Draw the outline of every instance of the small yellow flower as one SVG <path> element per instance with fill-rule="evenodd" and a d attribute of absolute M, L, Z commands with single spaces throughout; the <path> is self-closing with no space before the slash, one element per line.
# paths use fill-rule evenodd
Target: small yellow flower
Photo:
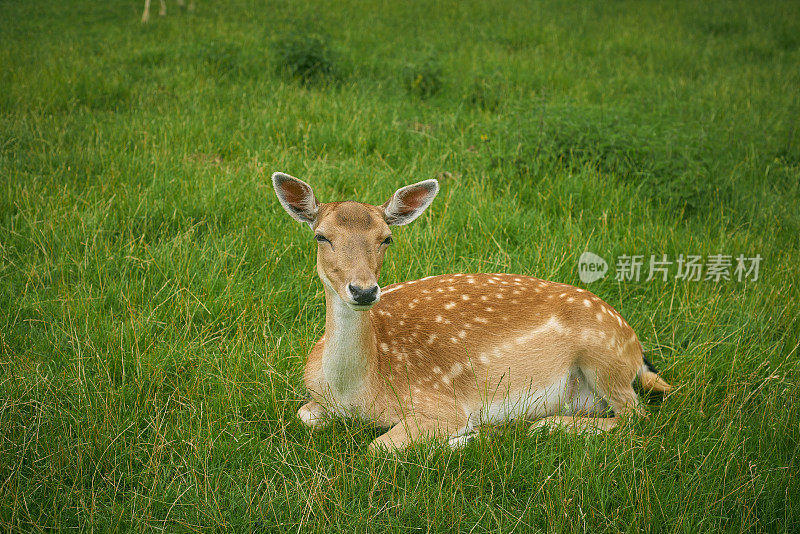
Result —
<path fill-rule="evenodd" d="M 488 137 L 486 134 L 481 134 L 480 137 L 481 141 L 484 142 L 488 141 L 489 138 Z"/>

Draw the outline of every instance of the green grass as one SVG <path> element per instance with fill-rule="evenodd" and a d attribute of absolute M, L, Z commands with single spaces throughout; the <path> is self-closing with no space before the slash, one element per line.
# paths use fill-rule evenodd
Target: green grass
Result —
<path fill-rule="evenodd" d="M 800 222 L 800 9 L 795 2 L 701 2 L 356 2 L 345 8 L 321 2 L 202 2 L 194 13 L 171 13 L 141 26 L 140 2 L 36 2 L 0 3 L 0 524 L 6 530 L 190 531 L 683 532 L 800 531 L 800 409 L 798 390 Z M 622 254 L 759 254 L 764 258 L 758 282 L 615 282 L 612 276 L 587 287 L 623 312 L 676 392 L 630 427 L 595 438 L 526 433 L 521 425 L 455 453 L 430 443 L 396 457 L 370 456 L 365 447 L 378 431 L 352 420 L 311 435 L 294 416 L 305 395 L 301 377 L 305 356 L 323 328 L 323 293 L 314 271 L 312 234 L 284 215 L 268 180 L 275 169 L 306 179 L 323 201 L 352 198 L 380 204 L 400 185 L 444 174 L 441 193 L 429 211 L 411 226 L 398 230 L 381 279 L 384 284 L 443 272 L 510 271 L 579 285 L 576 259 L 586 249 L 610 259 Z"/>

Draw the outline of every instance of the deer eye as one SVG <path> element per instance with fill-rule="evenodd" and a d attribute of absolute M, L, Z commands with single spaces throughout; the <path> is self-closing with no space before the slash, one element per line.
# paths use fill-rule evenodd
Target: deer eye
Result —
<path fill-rule="evenodd" d="M 315 236 L 315 240 L 320 243 L 330 243 L 330 240 L 328 239 L 324 236 L 320 234 L 316 234 Z"/>
<path fill-rule="evenodd" d="M 387 238 L 383 240 L 381 244 L 384 245 L 391 245 L 393 242 L 392 236 L 388 236 Z"/>

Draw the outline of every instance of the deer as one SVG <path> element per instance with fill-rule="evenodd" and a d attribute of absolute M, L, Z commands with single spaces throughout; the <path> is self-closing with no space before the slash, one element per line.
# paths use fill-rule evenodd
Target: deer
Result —
<path fill-rule="evenodd" d="M 280 204 L 292 218 L 311 227 L 316 244 L 316 269 L 325 294 L 325 330 L 308 355 L 303 380 L 312 399 L 298 409 L 298 418 L 311 429 L 323 427 L 339 417 L 358 417 L 388 430 L 370 442 L 369 450 L 402 450 L 418 440 L 444 438 L 453 449 L 468 444 L 481 428 L 519 419 L 533 422 L 533 427 L 596 433 L 610 430 L 631 415 L 646 414 L 633 386 L 636 381 L 645 392 L 665 394 L 672 389 L 644 356 L 643 347 L 632 328 L 613 307 L 585 289 L 524 275 L 503 273 L 445 274 L 379 287 L 378 280 L 385 255 L 393 241 L 391 227 L 410 224 L 428 208 L 440 190 L 437 180 L 430 179 L 399 188 L 381 206 L 352 201 L 319 203 L 310 184 L 278 171 L 271 178 Z"/>
<path fill-rule="evenodd" d="M 143 23 L 149 22 L 150 14 L 150 8 L 151 0 L 145 0 L 145 3 L 141 21 Z M 160 0 L 160 4 L 159 13 L 160 16 L 166 16 L 166 0 Z M 177 3 L 180 9 L 182 10 L 186 8 L 185 0 L 177 0 Z M 189 11 L 194 11 L 194 1 L 190 0 L 188 7 Z"/>

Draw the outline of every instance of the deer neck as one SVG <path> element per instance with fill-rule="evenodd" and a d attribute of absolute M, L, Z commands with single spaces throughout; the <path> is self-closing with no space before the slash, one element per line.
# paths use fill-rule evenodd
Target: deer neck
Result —
<path fill-rule="evenodd" d="M 323 352 L 322 367 L 325 379 L 335 397 L 346 400 L 361 393 L 366 386 L 376 354 L 375 337 L 369 311 L 355 311 L 344 302 L 339 295 L 325 285 L 326 307 L 326 318 L 325 347 Z"/>

